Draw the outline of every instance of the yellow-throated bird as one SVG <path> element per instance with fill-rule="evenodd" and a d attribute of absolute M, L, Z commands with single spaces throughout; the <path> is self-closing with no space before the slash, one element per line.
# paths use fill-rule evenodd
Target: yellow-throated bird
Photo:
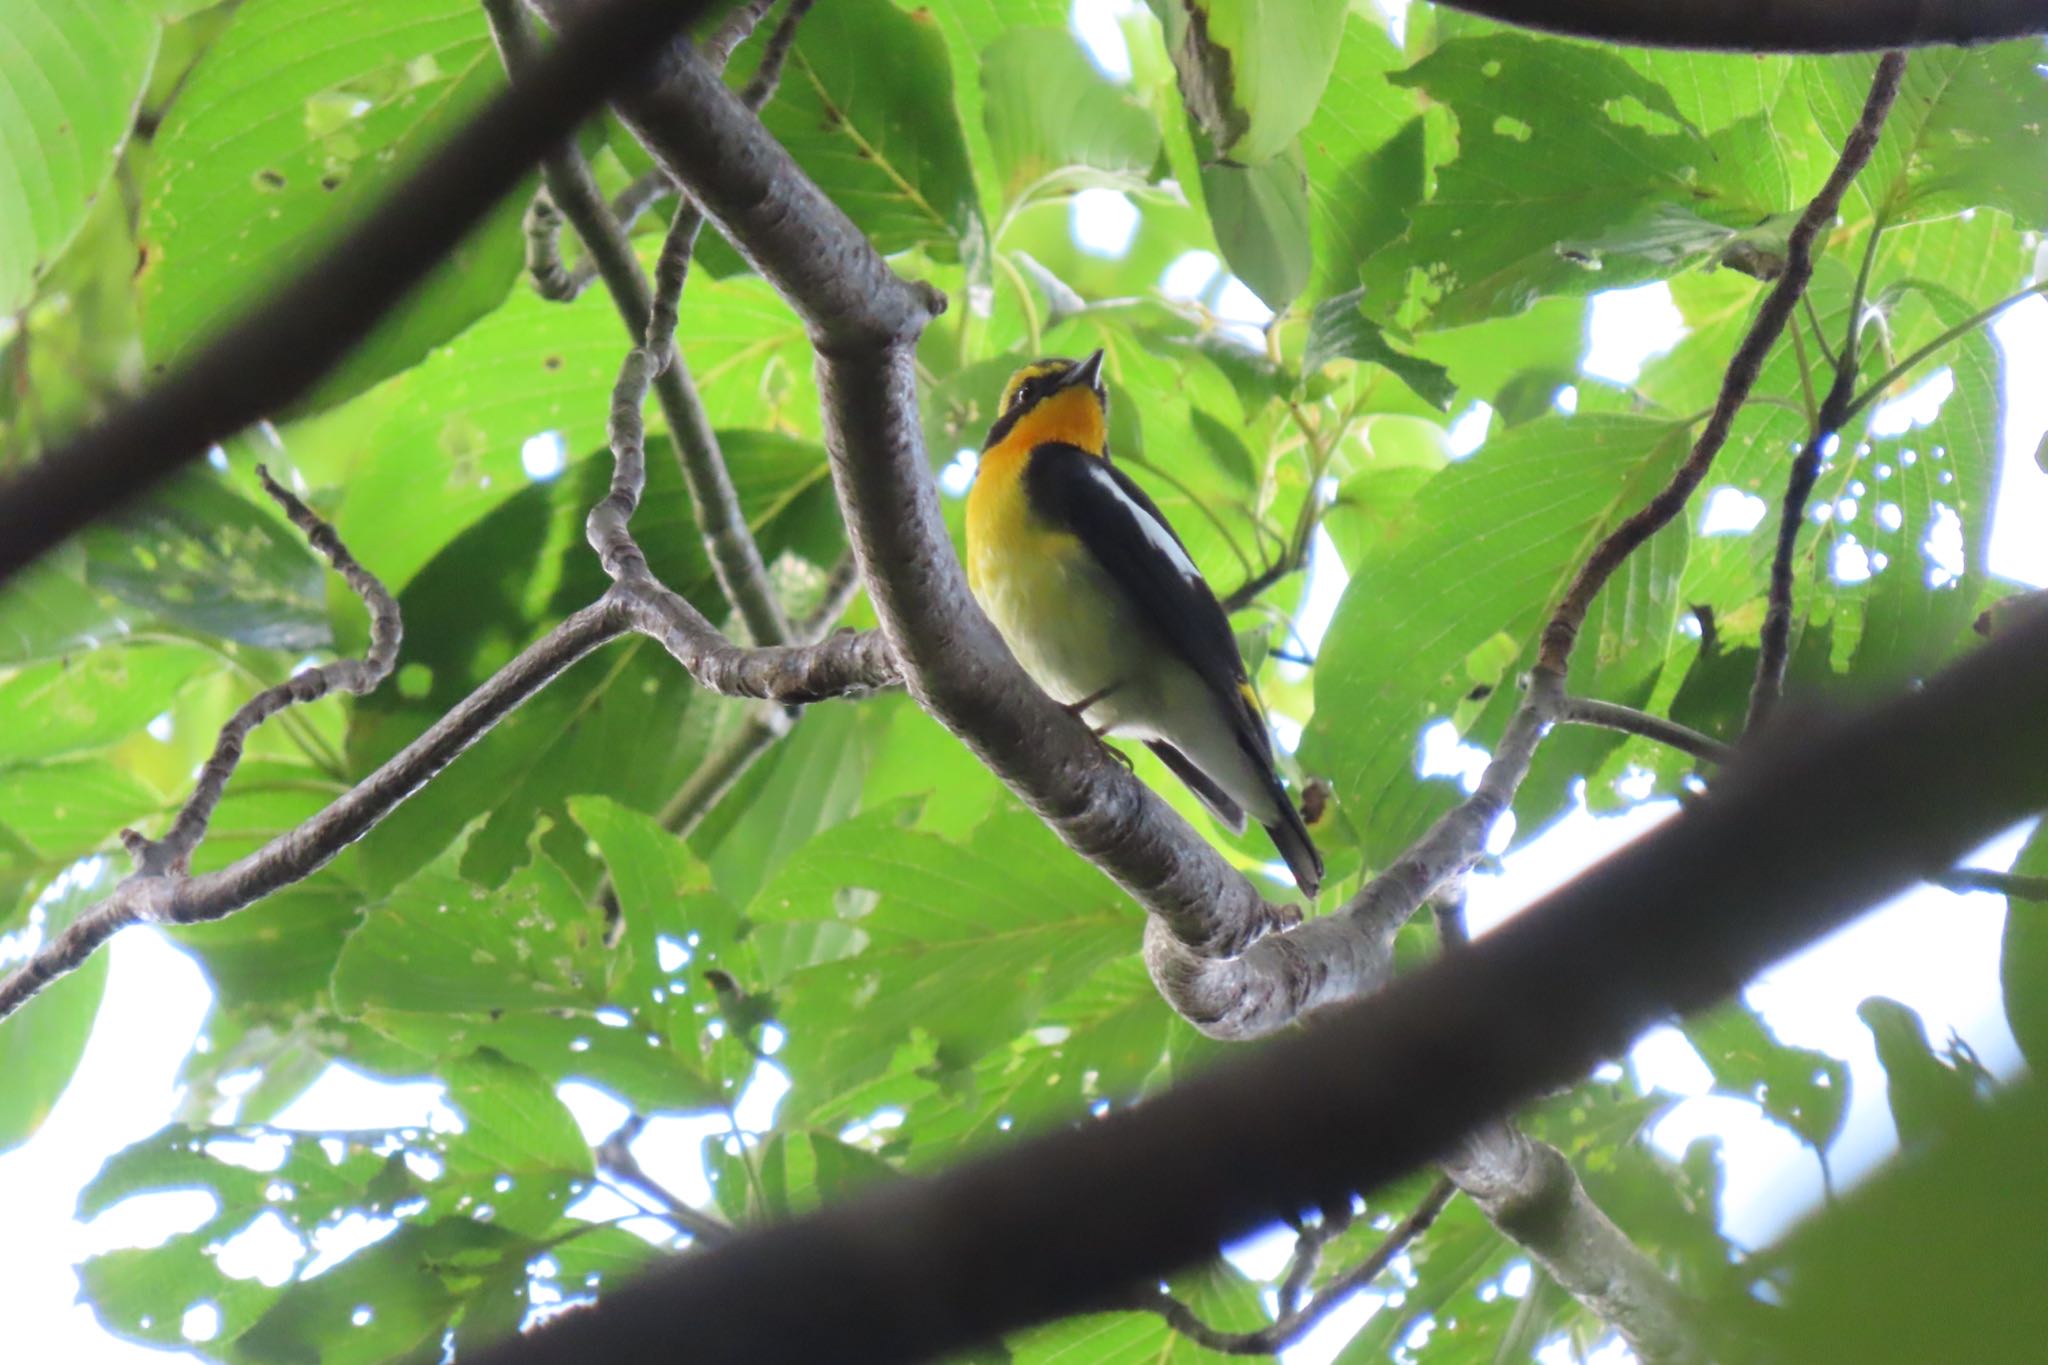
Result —
<path fill-rule="evenodd" d="M 1106 398 L 1099 350 L 1082 361 L 1047 358 L 1013 375 L 984 447 L 967 507 L 969 585 L 1028 674 L 1052 697 L 1098 730 L 1139 737 L 1227 826 L 1241 832 L 1248 813 L 1266 828 L 1304 895 L 1317 894 L 1323 862 L 1275 771 L 1271 738 L 1225 612 L 1164 516 L 1143 490 L 1109 461 Z"/>

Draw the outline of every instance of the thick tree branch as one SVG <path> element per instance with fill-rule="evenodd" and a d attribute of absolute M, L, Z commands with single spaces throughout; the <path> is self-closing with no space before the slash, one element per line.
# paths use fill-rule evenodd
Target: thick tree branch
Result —
<path fill-rule="evenodd" d="M 1674 721 L 1629 707 L 1593 699 L 1567 696 L 1563 701 L 1557 718 L 1558 722 L 1599 727 L 1644 737 L 1715 764 L 1726 764 L 1734 754 L 1732 747 Z"/>
<path fill-rule="evenodd" d="M 1567 1158 L 1557 1148 L 1529 1137 L 1508 1121 L 1499 1120 L 1482 1125 L 1462 1140 L 1440 1164 L 1456 1187 L 1470 1196 L 1504 1234 L 1523 1247 L 1534 1262 L 1575 1299 L 1619 1331 L 1640 1360 L 1651 1363 L 1704 1361 L 1697 1339 L 1698 1310 L 1667 1275 L 1592 1201 Z"/>
<path fill-rule="evenodd" d="M 37 461 L 0 479 L 0 583 L 92 519 L 145 490 L 256 419 L 281 411 L 306 394 L 524 175 L 612 93 L 639 80 L 672 34 L 701 14 L 707 0 L 593 0 L 516 92 L 502 92 L 391 192 L 365 219 L 301 273 L 294 275 L 155 387 Z"/>
<path fill-rule="evenodd" d="M 1224 1332 L 1203 1321 L 1190 1307 L 1163 1291 L 1141 1297 L 1132 1304 L 1138 1309 L 1158 1312 L 1177 1332 L 1211 1351 L 1229 1355 L 1273 1355 L 1292 1344 L 1337 1306 L 1379 1277 L 1407 1246 L 1433 1223 L 1457 1188 L 1444 1178 L 1433 1185 L 1413 1211 L 1388 1231 L 1384 1239 L 1365 1259 L 1332 1278 L 1304 1304 L 1284 1306 L 1281 1315 L 1265 1328 L 1244 1332 Z"/>
<path fill-rule="evenodd" d="M 1038 1137 L 927 1180 L 896 1181 L 802 1219 L 741 1234 L 727 1245 L 675 1262 L 532 1335 L 483 1352 L 484 1365 L 532 1365 L 657 1357 L 686 1339 L 695 1365 L 819 1360 L 857 1340 L 874 1363 L 929 1358 L 1029 1323 L 1101 1305 L 1101 1291 L 1193 1262 L 1287 1210 L 1371 1188 L 1449 1150 L 1483 1121 L 1584 1073 L 1653 1023 L 1714 1004 L 1760 970 L 2048 803 L 2048 619 L 2027 619 L 1921 687 L 1848 722 L 1809 725 L 1727 773 L 1714 798 L 1666 823 L 1492 933 L 1329 1019 L 1105 1119 Z"/>
<path fill-rule="evenodd" d="M 1754 52 L 1825 53 L 1988 42 L 2048 32 L 2048 14 L 2039 0 L 1664 0 L 1659 4 L 1634 0 L 1440 0 L 1445 5 L 1515 25 L 1584 38 L 1650 46 Z"/>

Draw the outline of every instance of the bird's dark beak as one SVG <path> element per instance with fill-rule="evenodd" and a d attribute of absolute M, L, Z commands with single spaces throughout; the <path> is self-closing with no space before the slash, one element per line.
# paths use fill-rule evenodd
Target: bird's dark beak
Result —
<path fill-rule="evenodd" d="M 1073 366 L 1061 380 L 1060 388 L 1086 385 L 1100 395 L 1104 390 L 1100 372 L 1104 354 L 1103 349 L 1097 349 L 1087 357 Z"/>

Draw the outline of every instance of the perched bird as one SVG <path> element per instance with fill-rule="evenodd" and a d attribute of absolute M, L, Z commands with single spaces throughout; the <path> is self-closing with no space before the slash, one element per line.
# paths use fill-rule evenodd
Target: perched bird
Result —
<path fill-rule="evenodd" d="M 971 589 L 1025 670 L 1047 693 L 1102 734 L 1116 732 L 1139 738 L 1227 825 L 1241 832 L 1248 813 L 1265 827 L 1304 895 L 1316 895 L 1324 866 L 1301 818 L 1280 782 L 1264 717 L 1224 610 L 1156 504 L 1109 459 L 1106 392 L 1100 350 L 1080 361 L 1046 358 L 1012 376 L 980 457 L 967 508 L 967 564 Z"/>

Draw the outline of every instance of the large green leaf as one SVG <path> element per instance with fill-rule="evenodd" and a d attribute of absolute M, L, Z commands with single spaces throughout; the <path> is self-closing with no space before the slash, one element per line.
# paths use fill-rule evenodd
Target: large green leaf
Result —
<path fill-rule="evenodd" d="M 0 181 L 0 317 L 14 313 L 30 298 L 36 281 L 71 241 L 110 176 L 129 133 L 157 51 L 161 27 L 148 6 L 133 0 L 85 0 L 49 5 L 23 2 L 0 7 L 0 66 L 9 74 L 0 101 L 0 162 L 11 169 Z"/>
<path fill-rule="evenodd" d="M 2041 73 L 2039 42 L 2023 40 L 1968 49 L 1930 48 L 1911 55 L 1899 94 L 1869 164 L 1850 190 L 1850 198 L 1894 224 L 1944 216 L 1980 206 L 2001 209 L 2025 227 L 2048 221 L 2048 78 Z M 1802 64 L 1803 84 L 1816 120 L 1836 146 L 1860 114 L 1876 59 L 1847 57 Z"/>
<path fill-rule="evenodd" d="M 91 648 L 129 633 L 133 612 L 93 590 L 82 581 L 83 553 L 75 544 L 59 548 L 40 563 L 14 576 L 0 592 L 0 668 Z"/>
<path fill-rule="evenodd" d="M 936 22 L 925 9 L 909 14 L 885 0 L 847 0 L 820 7 L 805 19 L 789 58 L 777 97 L 763 112 L 764 122 L 808 174 L 885 254 L 920 245 L 940 260 L 956 258 L 979 218 L 976 189 L 954 102 L 936 94 L 952 84 L 947 48 Z M 750 47 L 734 65 L 742 75 L 746 58 L 759 52 Z"/>
<path fill-rule="evenodd" d="M 1062 847 L 1037 818 L 1013 808 L 999 812 L 960 844 L 904 826 L 906 810 L 873 811 L 812 839 L 748 908 L 755 920 L 850 923 L 861 946 L 851 957 L 801 970 L 778 988 L 779 1017 L 790 1035 L 781 1057 L 799 1087 L 790 1102 L 796 1113 L 881 1070 L 915 1029 L 936 1039 L 941 1067 L 959 1068 L 1020 1031 L 1048 1001 L 1057 999 L 1130 944 L 1134 921 L 1121 895 L 1085 862 Z M 1022 865 L 1037 869 L 1027 881 L 1015 875 Z"/>
<path fill-rule="evenodd" d="M 1402 233 L 1406 211 L 1423 197 L 1425 166 L 1423 129 L 1415 93 L 1390 83 L 1388 77 L 1402 65 L 1402 56 L 1378 23 L 1355 12 L 1347 18 L 1330 85 L 1300 139 L 1307 167 L 1313 256 L 1312 291 L 1318 298 L 1345 292 L 1357 285 L 1360 266 L 1372 253 Z"/>
<path fill-rule="evenodd" d="M 1341 0 L 1153 0 L 1178 74 L 1184 103 L 1219 155 L 1249 166 L 1283 153 L 1316 113 L 1336 60 L 1348 6 Z"/>
<path fill-rule="evenodd" d="M 1594 292 L 1667 276 L 1728 240 L 1732 231 L 1714 220 L 1716 197 L 1699 179 L 1713 155 L 1701 133 L 1682 118 L 1666 90 L 1606 50 L 1518 34 L 1453 40 L 1392 79 L 1450 107 L 1458 117 L 1458 156 L 1439 171 L 1434 196 L 1410 212 L 1407 237 L 1375 259 L 1370 279 L 1398 289 L 1409 272 L 1436 325 L 1454 325 L 1523 309 L 1545 294 Z M 1755 211 L 1745 204 L 1722 209 L 1752 219 Z"/>
<path fill-rule="evenodd" d="M 1219 247 L 1228 266 L 1269 308 L 1279 312 L 1307 286 L 1312 260 L 1307 183 L 1298 153 L 1287 153 L 1249 167 L 1232 162 L 1205 163 L 1201 171 L 1201 187 Z"/>
<path fill-rule="evenodd" d="M 0 782 L 0 824 L 21 838 L 46 860 L 59 861 L 94 851 L 125 827 L 162 808 L 163 799 L 125 767 L 101 757 L 17 769 Z"/>
<path fill-rule="evenodd" d="M 344 948 L 333 979 L 336 1005 L 347 1014 L 372 1010 L 484 1014 L 492 1011 L 592 1009 L 604 1001 L 612 958 L 605 948 L 602 917 L 553 862 L 541 854 L 493 891 L 465 880 L 458 871 L 464 850 L 459 844 L 371 908 Z"/>
<path fill-rule="evenodd" d="M 155 717 L 166 710 L 183 687 L 219 663 L 215 655 L 194 646 L 160 645 L 143 647 L 99 649 L 80 657 L 46 661 L 24 667 L 0 684 L 0 768 L 107 747 L 139 732 Z"/>
<path fill-rule="evenodd" d="M 2039 1248 L 2048 1233 L 2048 1187 L 2036 1160 L 2048 1135 L 2048 1113 L 2038 1081 L 2022 1081 L 1993 1107 L 1972 1115 L 1941 1145 L 1892 1166 L 1821 1218 L 1812 1219 L 1770 1255 L 1771 1284 L 1782 1287 L 1781 1309 L 1763 1314 L 1748 1293 L 1725 1306 L 1740 1348 L 1726 1354 L 1739 1361 L 1840 1359 L 1883 1365 L 1912 1365 L 1931 1360 L 2023 1361 L 2032 1358 L 2048 1329 L 2048 1299 L 2035 1292 Z M 1954 1237 L 1958 1228 L 1973 1229 L 1973 1236 Z"/>
<path fill-rule="evenodd" d="M 1315 711 L 1301 753 L 1305 769 L 1329 778 L 1375 863 L 1403 847 L 1433 814 L 1445 794 L 1414 777 L 1419 733 L 1431 719 L 1446 715 L 1477 686 L 1513 689 L 1506 672 L 1598 538 L 1660 487 L 1688 444 L 1686 427 L 1639 417 L 1544 418 L 1501 434 L 1468 461 L 1453 466 L 1423 485 L 1399 534 L 1374 542 L 1361 557 L 1319 655 Z"/>
<path fill-rule="evenodd" d="M 194 69 L 159 133 L 143 196 L 143 340 L 151 361 L 160 367 L 175 361 L 276 284 L 296 274 L 503 84 L 503 75 L 480 11 L 466 0 L 249 0 Z M 326 381 L 312 403 L 333 403 L 403 368 L 501 302 L 520 265 L 519 196 L 511 196 Z"/>
<path fill-rule="evenodd" d="M 481 322 L 363 400 L 375 414 L 365 458 L 352 474 L 336 526 L 355 554 L 396 592 L 460 532 L 534 482 L 522 459 L 529 438 L 560 442 L 559 453 L 572 463 L 603 447 L 606 413 L 627 338 L 614 308 L 600 290 L 590 290 L 572 306 L 553 305 L 524 290 Z M 791 387 L 807 385 L 809 364 L 802 327 L 759 279 L 695 280 L 690 289 L 680 344 L 707 396 L 712 421 L 766 428 L 782 424 Z M 742 449 L 727 452 L 736 483 L 744 484 L 754 467 Z"/>
<path fill-rule="evenodd" d="M 208 471 L 194 471 L 85 533 L 87 582 L 164 620 L 202 633 L 247 644 L 301 653 L 330 644 L 323 564 L 294 529 Z"/>
<path fill-rule="evenodd" d="M 83 1055 L 104 993 L 108 961 L 104 953 L 93 954 L 76 970 L 51 985 L 0 1024 L 0 1071 L 8 1080 L 0 1089 L 0 1152 L 33 1137 L 65 1089 Z M 74 886 L 42 907 L 40 942 L 47 942 L 103 896 L 112 879 L 106 873 Z M 16 961 L 0 957 L 0 970 L 12 970 Z"/>
<path fill-rule="evenodd" d="M 1141 184 L 1160 156 L 1160 135 L 1150 113 L 1099 73 L 1069 31 L 1045 29 L 1014 29 L 995 41 L 984 54 L 981 75 L 984 118 L 1004 201 L 1008 205 L 1038 194 L 1065 192 L 1095 184 Z"/>

